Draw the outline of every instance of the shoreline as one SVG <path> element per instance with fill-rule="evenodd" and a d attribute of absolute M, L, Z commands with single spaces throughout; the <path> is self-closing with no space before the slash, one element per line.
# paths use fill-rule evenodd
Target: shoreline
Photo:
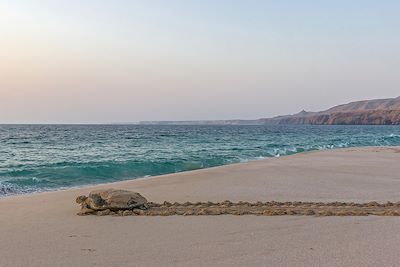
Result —
<path fill-rule="evenodd" d="M 299 154 L 310 153 L 329 150 L 334 150 L 345 149 L 347 148 L 330 148 L 328 149 L 312 150 L 300 152 L 296 152 L 292 154 L 281 156 L 276 156 L 257 158 L 248 159 L 242 162 L 243 161 L 214 166 L 208 167 L 191 170 L 186 170 L 158 175 L 146 175 L 142 177 L 133 178 L 129 178 L 121 180 L 107 182 L 103 183 L 93 184 L 87 184 L 79 186 L 75 186 L 62 188 L 58 188 L 40 191 L 36 191 L 24 193 L 20 193 L 4 195 L 0 195 L 0 199 L 4 198 L 20 196 L 24 196 L 40 194 L 55 192 L 71 190 L 76 190 L 95 187 L 99 186 L 103 186 L 120 183 L 132 181 L 142 180 L 160 177 L 163 176 L 176 174 L 183 173 L 187 173 L 217 168 L 241 164 L 246 164 L 250 162 L 254 162 L 268 160 L 277 159 L 283 157 L 293 156 Z"/>
<path fill-rule="evenodd" d="M 312 153 L 316 153 L 328 151 L 336 151 L 352 149 L 362 150 L 363 149 L 373 149 L 378 148 L 387 149 L 385 148 L 391 149 L 391 148 L 395 149 L 400 148 L 400 146 L 363 146 L 359 147 L 352 147 L 334 148 L 330 148 L 313 150 L 298 152 L 291 154 L 282 156 L 266 157 L 258 159 L 256 158 L 247 160 L 243 162 L 238 162 L 230 163 L 222 165 L 203 168 L 191 170 L 186 170 L 182 171 L 151 176 L 152 175 L 147 175 L 142 177 L 134 178 L 129 178 L 122 180 L 108 182 L 95 184 L 85 184 L 85 185 L 60 188 L 24 193 L 20 193 L 4 195 L 0 195 L 0 199 L 14 197 L 23 196 L 27 196 L 57 192 L 85 189 L 99 187 L 104 187 L 110 185 L 129 182 L 133 181 L 146 180 L 154 178 L 159 178 L 165 176 L 184 173 L 188 173 L 200 171 L 205 170 L 214 169 L 228 166 L 232 166 L 246 164 L 253 162 L 267 161 L 274 160 L 282 158 L 291 157 L 298 155 L 302 155 Z"/>
<path fill-rule="evenodd" d="M 0 266 L 215 266 L 267 266 L 395 266 L 400 260 L 397 248 L 400 244 L 400 226 L 398 217 L 384 216 L 330 216 L 326 217 L 306 216 L 238 216 L 232 215 L 208 216 L 77 216 L 80 207 L 74 202 L 77 195 L 87 195 L 91 189 L 112 188 L 138 191 L 150 201 L 160 203 L 164 201 L 184 203 L 202 201 L 217 202 L 227 200 L 234 202 L 244 201 L 251 202 L 263 201 L 352 202 L 395 202 L 399 201 L 400 179 L 400 147 L 370 147 L 306 152 L 284 157 L 227 165 L 211 168 L 124 181 L 82 188 L 12 196 L 0 198 L 0 234 L 5 242 L 0 242 Z"/>

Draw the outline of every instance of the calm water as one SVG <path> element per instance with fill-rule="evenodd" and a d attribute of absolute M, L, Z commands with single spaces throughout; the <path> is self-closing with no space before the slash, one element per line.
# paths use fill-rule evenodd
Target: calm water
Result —
<path fill-rule="evenodd" d="M 183 171 L 271 157 L 283 156 L 304 151 L 359 146 L 385 146 L 400 145 L 400 126 L 152 126 L 130 125 L 98 125 L 92 126 L 84 125 L 0 125 L 0 195 L 48 190 L 128 179 Z"/>

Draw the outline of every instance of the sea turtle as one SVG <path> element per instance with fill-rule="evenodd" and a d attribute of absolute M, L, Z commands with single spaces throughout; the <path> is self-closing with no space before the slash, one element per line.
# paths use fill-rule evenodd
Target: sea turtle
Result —
<path fill-rule="evenodd" d="M 81 205 L 82 211 L 81 209 L 80 215 L 92 213 L 96 211 L 110 210 L 111 211 L 123 210 L 142 209 L 147 209 L 147 200 L 141 195 L 139 193 L 126 190 L 116 189 L 107 189 L 103 190 L 97 190 L 91 191 L 88 197 L 84 196 L 79 196 L 76 198 L 76 202 Z"/>

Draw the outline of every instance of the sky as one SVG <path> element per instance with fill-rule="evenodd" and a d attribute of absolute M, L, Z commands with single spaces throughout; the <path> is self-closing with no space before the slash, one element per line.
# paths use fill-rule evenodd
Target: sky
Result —
<path fill-rule="evenodd" d="M 301 1 L 207 0 L 190 1 L 182 0 L 145 1 L 123 0 L 116 1 L 102 0 L 0 0 L 0 123 L 111 123 L 153 120 L 250 119 L 297 113 L 301 110 L 314 111 L 323 110 L 335 105 L 357 100 L 400 96 L 400 1 L 340 0 Z"/>

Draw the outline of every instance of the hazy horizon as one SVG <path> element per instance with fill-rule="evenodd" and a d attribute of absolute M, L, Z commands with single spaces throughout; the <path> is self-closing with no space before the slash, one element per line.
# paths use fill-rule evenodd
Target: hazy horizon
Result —
<path fill-rule="evenodd" d="M 120 1 L 116 2 L 91 0 L 75 3 L 68 1 L 4 0 L 0 5 L 0 123 L 114 123 L 169 120 L 203 120 L 254 119 L 296 113 L 302 110 L 315 111 L 325 110 L 333 106 L 359 100 L 398 97 L 400 93 L 400 18 L 398 14 L 400 2 L 396 1 L 285 1 L 177 1 Z"/>

